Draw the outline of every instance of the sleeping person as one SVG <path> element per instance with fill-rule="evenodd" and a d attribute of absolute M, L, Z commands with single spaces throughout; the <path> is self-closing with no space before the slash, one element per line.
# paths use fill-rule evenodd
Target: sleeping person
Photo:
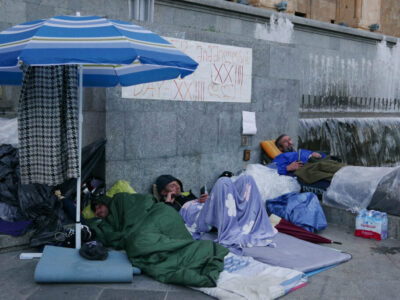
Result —
<path fill-rule="evenodd" d="M 145 274 L 165 283 L 171 283 L 199 287 L 215 287 L 220 272 L 223 270 L 224 258 L 229 251 L 211 240 L 195 241 L 186 228 L 182 219 L 176 210 L 162 203 L 158 203 L 154 200 L 152 195 L 119 193 L 112 198 L 105 196 L 92 202 L 92 208 L 97 218 L 88 219 L 88 224 L 95 233 L 97 239 L 107 247 L 125 250 L 129 259 L 133 265 L 140 268 Z"/>
<path fill-rule="evenodd" d="M 217 242 L 222 245 L 228 248 L 233 252 L 241 254 L 244 247 L 265 246 L 271 243 L 271 239 L 277 232 L 275 228 L 270 224 L 266 210 L 257 187 L 253 178 L 247 175 L 241 175 L 234 183 L 229 177 L 222 177 L 218 179 L 209 195 L 203 194 L 198 198 L 194 196 L 191 192 L 183 192 L 181 181 L 171 175 L 160 175 L 156 181 L 157 189 L 162 198 L 165 203 L 175 208 L 181 215 L 188 229 L 195 239 L 199 239 L 205 233 L 210 231 L 212 227 L 216 228 L 218 232 Z"/>

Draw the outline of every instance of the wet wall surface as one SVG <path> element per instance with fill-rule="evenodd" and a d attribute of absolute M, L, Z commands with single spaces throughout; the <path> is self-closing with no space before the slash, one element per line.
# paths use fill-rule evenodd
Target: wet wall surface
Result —
<path fill-rule="evenodd" d="M 400 134 L 399 130 L 400 124 L 400 118 L 356 118 L 330 118 L 300 119 L 299 124 L 299 146 L 306 149 L 319 150 L 321 149 L 326 150 L 332 155 L 339 157 L 346 163 L 350 165 L 367 166 L 394 166 L 400 164 Z"/>
<path fill-rule="evenodd" d="M 374 75 L 366 76 L 375 70 L 385 70 L 388 60 L 383 59 L 383 69 L 373 62 L 378 57 L 389 57 L 389 65 L 393 54 L 387 52 L 386 45 L 377 46 L 382 39 L 381 35 L 336 25 L 280 14 L 270 23 L 272 11 L 227 1 L 207 0 L 157 0 L 154 9 L 154 22 L 137 22 L 162 36 L 252 49 L 251 103 L 227 103 L 162 101 L 143 99 L 121 99 L 121 88 L 85 90 L 83 144 L 88 144 L 101 136 L 108 139 L 105 162 L 105 176 L 108 187 L 120 179 L 128 180 L 138 192 L 148 192 L 152 183 L 159 174 L 170 173 L 184 180 L 184 187 L 196 191 L 204 184 L 211 186 L 220 173 L 226 170 L 234 172 L 240 171 L 249 163 L 260 162 L 260 140 L 272 139 L 284 132 L 294 137 L 298 135 L 299 108 L 303 95 L 326 95 L 375 96 L 378 92 L 385 90 L 395 93 L 398 89 L 391 84 L 369 89 L 377 81 Z M 72 1 L 62 2 L 54 0 L 42 2 L 22 0 L 18 1 L 6 1 L 0 13 L 0 30 L 23 22 L 65 14 L 74 15 L 77 10 L 83 15 L 99 15 L 132 22 L 132 7 L 130 1 L 123 0 L 109 1 Z M 249 139 L 248 145 L 241 146 L 241 114 L 243 110 L 256 112 L 257 134 Z M 11 104 L 19 102 L 15 89 L 10 92 L 7 87 L 4 92 Z M 249 162 L 243 162 L 243 152 L 246 148 L 252 151 Z M 390 46 L 394 45 L 394 39 L 388 38 Z M 291 22 L 281 21 L 281 17 L 287 18 Z M 10 105 L 14 110 L 18 106 Z"/>

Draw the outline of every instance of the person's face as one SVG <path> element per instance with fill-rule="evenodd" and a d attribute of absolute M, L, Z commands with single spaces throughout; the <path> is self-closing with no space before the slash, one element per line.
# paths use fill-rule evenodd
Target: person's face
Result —
<path fill-rule="evenodd" d="M 282 137 L 280 141 L 280 145 L 279 149 L 283 152 L 293 152 L 294 150 L 294 145 L 292 139 L 290 137 L 286 135 L 287 136 Z"/>
<path fill-rule="evenodd" d="M 95 207 L 95 212 L 94 212 L 96 217 L 105 218 L 108 216 L 109 212 L 109 210 L 107 206 L 103 204 L 97 204 Z"/>
<path fill-rule="evenodd" d="M 181 188 L 178 182 L 177 181 L 173 181 L 171 182 L 165 186 L 165 187 L 162 191 L 162 195 L 165 196 L 169 193 L 172 193 L 174 195 L 179 195 L 181 192 Z"/>

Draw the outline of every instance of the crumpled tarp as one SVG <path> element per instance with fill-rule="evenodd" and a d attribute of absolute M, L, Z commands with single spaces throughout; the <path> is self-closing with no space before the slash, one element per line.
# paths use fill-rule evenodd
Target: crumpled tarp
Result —
<path fill-rule="evenodd" d="M 388 213 L 394 215 L 400 216 L 400 168 L 398 167 L 388 174 L 383 177 L 380 181 L 373 196 L 369 206 L 368 205 L 368 209 L 376 210 Z"/>
<path fill-rule="evenodd" d="M 10 205 L 6 203 L 0 202 L 0 219 L 6 221 L 11 222 L 22 219 L 22 216 L 18 207 Z"/>
<path fill-rule="evenodd" d="M 52 241 L 54 237 L 54 233 L 62 229 L 62 222 L 67 219 L 64 213 L 62 204 L 54 194 L 55 187 L 39 184 L 21 184 L 19 178 L 19 164 L 18 149 L 8 144 L 0 145 L 0 218 L 7 221 L 33 220 L 31 228 L 36 231 L 31 240 L 31 246 L 38 246 Z M 82 153 L 82 180 L 87 179 L 102 156 L 104 152 L 106 140 L 101 139 L 83 148 Z M 66 182 L 60 187 L 63 194 L 73 198 L 76 193 L 76 178 Z"/>
<path fill-rule="evenodd" d="M 306 192 L 308 193 L 292 193 L 286 194 L 271 200 L 267 200 L 266 204 L 269 212 L 278 216 L 290 222 L 311 232 L 322 230 L 326 228 L 327 224 L 326 218 L 318 199 L 314 193 Z"/>
<path fill-rule="evenodd" d="M 201 234 L 209 231 L 212 225 L 217 228 L 218 232 L 217 242 L 237 254 L 242 254 L 242 247 L 265 246 L 271 243 L 271 239 L 278 231 L 271 225 L 259 192 L 252 176 L 242 175 L 234 183 L 230 178 L 224 177 L 218 179 L 205 203 L 201 203 L 196 200 L 189 201 L 181 208 L 180 213 L 184 220 L 186 225 L 195 239 L 201 238 Z"/>
<path fill-rule="evenodd" d="M 0 201 L 6 203 L 15 207 L 19 207 L 18 196 L 19 169 L 19 163 L 18 150 L 11 145 L 5 144 L 0 146 Z"/>
<path fill-rule="evenodd" d="M 363 208 L 367 208 L 371 201 L 372 197 L 375 192 L 378 185 L 382 178 L 394 170 L 396 168 L 384 167 L 370 167 L 348 166 L 342 168 L 336 173 L 331 182 L 330 186 L 323 195 L 323 203 L 332 206 L 351 210 L 352 212 L 356 212 Z"/>

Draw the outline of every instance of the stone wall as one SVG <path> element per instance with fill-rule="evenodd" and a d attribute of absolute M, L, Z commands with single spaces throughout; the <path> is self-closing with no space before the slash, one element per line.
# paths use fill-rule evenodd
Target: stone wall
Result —
<path fill-rule="evenodd" d="M 185 189 L 191 188 L 197 194 L 200 186 L 206 184 L 210 187 L 221 172 L 225 170 L 237 172 L 243 169 L 247 163 L 260 162 L 260 151 L 259 142 L 264 139 L 271 139 L 284 132 L 296 138 L 298 130 L 299 107 L 303 94 L 309 94 L 311 85 L 317 82 L 311 67 L 315 65 L 315 57 L 363 58 L 372 59 L 376 52 L 376 42 L 382 39 L 380 35 L 292 16 L 287 16 L 295 26 L 290 42 L 280 39 L 286 32 L 271 33 L 267 24 L 273 12 L 267 10 L 225 1 L 209 0 L 157 0 L 155 4 L 154 20 L 152 24 L 141 24 L 163 36 L 249 48 L 253 48 L 252 95 L 251 103 L 184 102 L 121 98 L 121 88 L 99 89 L 85 89 L 84 118 L 84 144 L 103 136 L 107 138 L 105 177 L 109 187 L 119 179 L 127 179 L 138 192 L 147 192 L 157 175 L 170 173 L 183 179 Z M 128 0 L 68 1 L 0 0 L 0 29 L 25 21 L 62 14 L 73 14 L 79 10 L 82 15 L 95 14 L 130 21 Z M 256 112 L 258 133 L 250 138 L 248 146 L 241 146 L 241 114 L 243 110 Z M 243 162 L 243 149 L 251 149 L 251 158 L 249 162 Z M 12 98 L 16 101 L 18 96 L 14 94 Z"/>
<path fill-rule="evenodd" d="M 296 137 L 298 128 L 298 110 L 302 95 L 310 92 L 309 88 L 318 80 L 310 69 L 315 63 L 315 56 L 322 57 L 356 58 L 374 59 L 376 52 L 376 42 L 383 38 L 379 35 L 343 27 L 290 16 L 295 28 L 291 43 L 273 41 L 265 25 L 269 21 L 272 11 L 221 1 L 165 1 L 156 1 L 154 21 L 149 27 L 164 36 L 243 47 L 251 47 L 253 51 L 253 80 L 251 104 L 209 103 L 121 99 L 119 89 L 109 90 L 107 97 L 107 135 L 109 142 L 107 148 L 107 177 L 109 184 L 120 178 L 127 178 L 140 191 L 148 191 L 150 184 L 159 174 L 170 173 L 183 179 L 186 188 L 193 188 L 195 192 L 206 182 L 209 186 L 223 170 L 237 171 L 245 167 L 246 163 L 242 161 L 244 148 L 252 149 L 251 162 L 258 162 L 260 154 L 259 140 L 275 138 L 279 133 L 284 132 Z M 256 111 L 258 134 L 252 137 L 249 147 L 241 146 L 241 110 Z"/>
<path fill-rule="evenodd" d="M 140 191 L 148 191 L 150 184 L 158 175 L 170 173 L 182 179 L 185 188 L 192 188 L 197 195 L 200 186 L 206 184 L 210 187 L 220 173 L 226 170 L 237 172 L 244 168 L 247 163 L 242 160 L 244 149 L 251 149 L 251 158 L 248 163 L 260 162 L 260 140 L 275 138 L 282 130 L 296 137 L 300 87 L 299 80 L 279 73 L 282 62 L 271 58 L 278 56 L 280 51 L 285 51 L 286 46 L 279 47 L 270 41 L 254 38 L 256 24 L 255 18 L 261 18 L 263 24 L 268 21 L 269 15 L 263 10 L 238 4 L 218 1 L 156 1 L 154 16 L 154 23 L 147 26 L 163 36 L 249 48 L 253 48 L 252 96 L 251 103 L 240 103 L 184 102 L 152 100 L 121 99 L 119 89 L 109 90 L 107 97 L 107 136 L 108 140 L 106 169 L 109 184 L 122 177 L 131 181 L 134 187 Z M 241 126 L 243 110 L 256 112 L 257 134 L 249 139 L 249 146 L 241 146 Z M 262 12 L 259 16 L 252 14 Z"/>

